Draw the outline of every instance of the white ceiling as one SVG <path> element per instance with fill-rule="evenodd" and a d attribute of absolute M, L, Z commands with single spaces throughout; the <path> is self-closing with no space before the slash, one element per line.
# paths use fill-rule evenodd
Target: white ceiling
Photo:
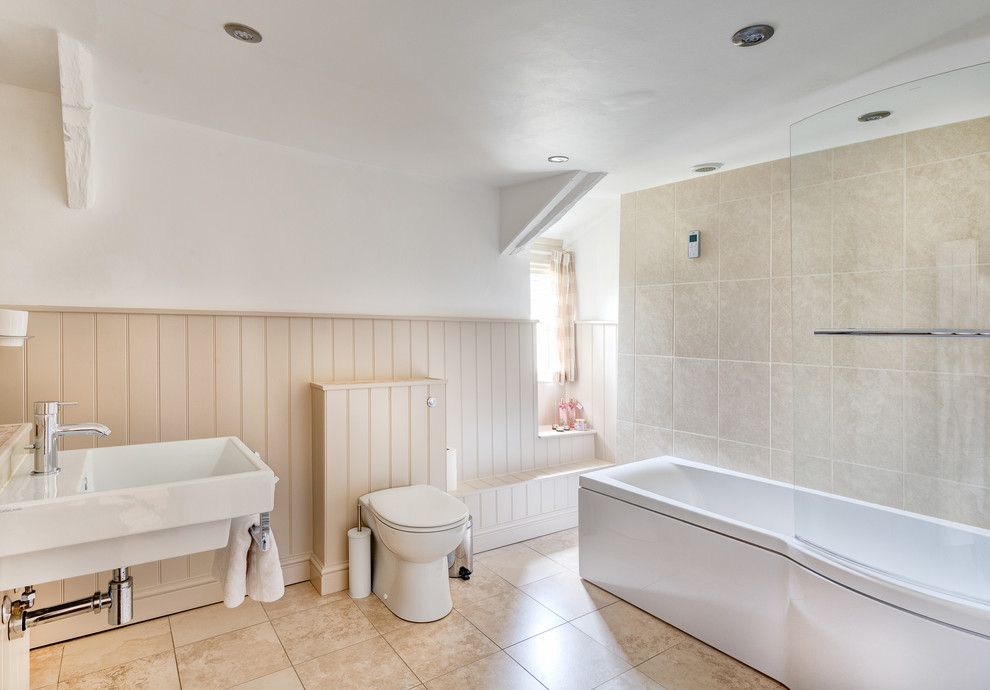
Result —
<path fill-rule="evenodd" d="M 824 101 L 840 85 L 906 54 L 956 41 L 990 41 L 990 7 L 985 0 L 748 0 L 495 0 L 290 0 L 5 0 L 0 7 L 0 81 L 50 91 L 58 88 L 52 29 L 63 31 L 89 45 L 95 56 L 97 100 L 363 163 L 430 176 L 501 186 L 561 170 L 544 160 L 551 153 L 571 155 L 568 167 L 609 172 L 600 194 L 632 190 L 685 177 L 691 163 L 720 159 L 730 168 L 787 154 L 788 124 L 837 101 Z M 770 22 L 779 33 L 763 47 L 740 49 L 728 42 L 734 30 L 753 22 Z M 237 43 L 222 31 L 225 21 L 240 21 L 260 29 L 265 39 L 259 46 Z"/>

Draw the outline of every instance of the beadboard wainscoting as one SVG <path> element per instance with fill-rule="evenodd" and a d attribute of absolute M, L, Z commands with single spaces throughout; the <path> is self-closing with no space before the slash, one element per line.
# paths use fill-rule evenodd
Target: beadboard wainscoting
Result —
<path fill-rule="evenodd" d="M 309 579 L 313 548 L 311 383 L 432 377 L 446 381 L 445 419 L 447 446 L 457 451 L 461 482 L 503 477 L 568 463 L 594 460 L 596 450 L 574 438 L 537 438 L 534 323 L 528 321 L 324 316 L 320 315 L 57 309 L 33 308 L 28 322 L 31 339 L 25 348 L 0 348 L 0 423 L 28 422 L 33 400 L 73 400 L 80 404 L 65 410 L 66 422 L 99 421 L 111 427 L 113 436 L 97 441 L 84 437 L 63 439 L 65 448 L 164 441 L 235 434 L 260 453 L 279 477 L 272 521 L 288 583 Z M 134 564 L 138 619 L 155 617 L 221 600 L 218 586 L 211 574 L 212 552 L 145 564 Z M 108 572 L 51 583 L 37 583 L 41 606 L 85 596 L 106 585 Z M 35 647 L 106 628 L 103 616 L 82 616 L 38 627 L 31 639 Z M 606 410 L 610 408 L 607 383 L 601 383 Z M 603 433 L 603 448 L 608 448 L 608 433 Z"/>

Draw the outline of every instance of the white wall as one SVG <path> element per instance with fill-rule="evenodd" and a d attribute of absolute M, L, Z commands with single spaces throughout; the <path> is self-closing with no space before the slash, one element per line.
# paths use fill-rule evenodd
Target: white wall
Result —
<path fill-rule="evenodd" d="M 96 207 L 71 211 L 65 204 L 60 115 L 57 96 L 0 84 L 0 242 L 0 303 L 102 307 L 205 309 L 529 318 L 527 256 L 498 256 L 498 198 L 493 189 L 401 175 L 141 113 L 97 104 L 95 129 Z"/>
<path fill-rule="evenodd" d="M 619 256 L 619 198 L 596 198 L 592 209 L 582 216 L 569 231 L 565 240 L 565 247 L 575 253 L 575 276 L 578 294 L 578 319 L 584 321 L 616 321 L 618 316 Z"/>

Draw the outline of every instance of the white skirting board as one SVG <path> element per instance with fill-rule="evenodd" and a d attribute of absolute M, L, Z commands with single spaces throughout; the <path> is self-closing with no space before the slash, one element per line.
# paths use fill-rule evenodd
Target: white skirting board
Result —
<path fill-rule="evenodd" d="M 134 622 L 139 622 L 177 613 L 223 601 L 223 596 L 219 583 L 212 577 L 204 576 L 146 589 L 134 599 Z M 31 631 L 31 647 L 35 648 L 110 629 L 105 613 L 95 614 L 84 614 L 38 626 Z M 286 585 L 309 580 L 309 553 L 302 556 L 291 556 L 282 559 L 283 576 Z"/>

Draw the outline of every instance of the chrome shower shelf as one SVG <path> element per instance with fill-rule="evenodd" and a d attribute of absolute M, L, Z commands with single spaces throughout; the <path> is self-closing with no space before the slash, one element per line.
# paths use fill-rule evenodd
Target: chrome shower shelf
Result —
<path fill-rule="evenodd" d="M 990 329 L 946 328 L 937 328 L 933 329 L 825 329 L 812 331 L 814 335 L 837 336 L 863 336 L 886 337 L 934 337 L 938 338 L 953 337 L 967 338 L 990 337 Z"/>

